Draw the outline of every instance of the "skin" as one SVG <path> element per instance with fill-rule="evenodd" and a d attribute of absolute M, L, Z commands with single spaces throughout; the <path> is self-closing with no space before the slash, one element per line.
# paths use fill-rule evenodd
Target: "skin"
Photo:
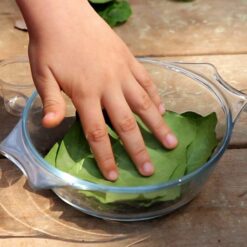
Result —
<path fill-rule="evenodd" d="M 133 112 L 140 116 L 153 133 L 164 146 L 170 149 L 175 148 L 178 142 L 171 130 L 163 120 L 162 114 L 166 111 L 157 92 L 156 87 L 143 67 L 134 57 L 124 43 L 98 15 L 89 4 L 87 0 L 61 0 L 57 1 L 45 0 L 17 0 L 18 4 L 26 22 L 29 32 L 29 56 L 34 82 L 43 102 L 44 112 L 42 123 L 45 127 L 50 128 L 57 126 L 63 119 L 65 115 L 65 104 L 61 92 L 66 93 L 72 100 L 79 114 L 82 126 L 100 169 L 105 178 L 113 181 L 118 178 L 118 172 L 102 113 L 102 107 L 106 110 L 125 147 L 140 173 L 144 176 L 149 176 L 153 174 L 154 168 L 148 154 L 141 134 L 133 115 Z"/>

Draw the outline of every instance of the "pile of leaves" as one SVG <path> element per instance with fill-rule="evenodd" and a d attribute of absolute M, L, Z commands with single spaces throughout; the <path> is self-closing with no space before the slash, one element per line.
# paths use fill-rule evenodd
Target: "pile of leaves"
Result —
<path fill-rule="evenodd" d="M 152 161 L 155 167 L 155 174 L 149 177 L 144 177 L 139 174 L 124 148 L 118 136 L 109 123 L 108 130 L 119 171 L 119 177 L 117 181 L 113 182 L 105 180 L 97 166 L 97 165 L 81 127 L 79 120 L 76 120 L 62 140 L 55 144 L 45 158 L 50 164 L 61 170 L 81 179 L 98 184 L 122 187 L 125 186 L 129 187 L 136 186 L 156 185 L 180 178 L 186 174 L 192 172 L 204 164 L 210 157 L 217 144 L 215 129 L 217 122 L 216 114 L 212 113 L 204 117 L 192 112 L 187 112 L 182 114 L 178 114 L 174 112 L 167 112 L 164 117 L 165 121 L 169 124 L 179 139 L 179 145 L 173 150 L 166 150 L 137 116 L 137 121 Z M 142 206 L 148 206 L 158 201 L 166 201 L 173 200 L 180 196 L 181 192 L 179 187 L 166 190 L 140 194 L 119 194 L 110 192 L 88 191 L 81 191 L 81 193 L 88 197 L 92 197 L 104 204 L 122 201 L 131 201 Z"/>
<path fill-rule="evenodd" d="M 127 21 L 130 16 L 131 16 L 132 12 L 131 8 L 129 4 L 126 0 L 89 0 L 89 1 L 92 6 L 105 21 L 112 27 L 116 26 L 123 23 Z"/>
<path fill-rule="evenodd" d="M 89 1 L 92 6 L 105 21 L 112 27 L 119 25 L 127 21 L 131 15 L 132 11 L 129 2 L 126 0 L 89 0 Z M 178 2 L 191 2 L 195 0 L 173 0 L 171 1 Z"/>

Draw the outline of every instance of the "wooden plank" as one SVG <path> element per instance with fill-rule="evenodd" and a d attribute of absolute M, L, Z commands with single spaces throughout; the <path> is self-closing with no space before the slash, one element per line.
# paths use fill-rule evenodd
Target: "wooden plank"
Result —
<path fill-rule="evenodd" d="M 115 29 L 120 36 L 127 44 L 135 55 L 149 55 L 162 56 L 204 54 L 238 54 L 247 52 L 246 44 L 247 40 L 247 35 L 246 31 L 247 27 L 247 2 L 242 0 L 230 1 L 216 0 L 197 0 L 193 2 L 187 3 L 159 0 L 154 1 L 146 0 L 130 0 L 133 10 L 133 15 L 127 23 Z M 19 54 L 26 54 L 27 50 L 28 35 L 13 28 L 15 18 L 20 14 L 13 0 L 3 0 L 0 4 L 0 24 L 1 28 L 0 35 L 0 59 Z"/>
<path fill-rule="evenodd" d="M 16 18 L 12 16 L 7 15 L 5 16 L 0 16 L 0 28 L 1 26 L 0 35 L 0 60 L 2 59 L 6 59 L 12 57 L 19 56 L 27 53 L 28 36 L 27 33 L 18 30 L 14 28 L 14 22 Z"/>
<path fill-rule="evenodd" d="M 0 160 L 0 245 L 5 246 L 23 246 L 40 246 L 44 244 L 51 246 L 77 246 L 82 243 L 86 246 L 104 247 L 123 246 L 140 246 L 144 247 L 177 246 L 185 247 L 190 246 L 241 246 L 246 246 L 247 208 L 247 188 L 246 184 L 247 168 L 247 149 L 241 150 L 227 150 L 199 196 L 189 204 L 181 209 L 165 217 L 147 222 L 122 223 L 105 221 L 88 216 L 65 204 L 52 193 L 48 191 L 34 192 L 28 186 L 25 179 L 17 169 L 8 160 Z"/>
<path fill-rule="evenodd" d="M 13 15 L 11 16 L 15 15 L 15 16 L 20 14 L 18 13 L 20 13 L 15 1 L 16 0 L 1 0 L 0 3 L 0 16 Z"/>
<path fill-rule="evenodd" d="M 1 0 L 0 3 L 0 28 L 1 26 L 0 33 L 0 60 L 3 59 L 20 55 L 27 54 L 28 34 L 25 32 L 20 31 L 14 28 L 14 24 L 16 19 L 20 18 L 20 12 L 14 0 Z"/>
<path fill-rule="evenodd" d="M 134 53 L 138 55 L 157 55 L 155 56 L 170 55 L 214 54 L 237 53 L 246 53 L 247 49 L 246 45 L 247 39 L 247 35 L 246 31 L 247 25 L 247 2 L 242 0 L 231 1 L 217 0 L 198 0 L 191 2 L 181 2 L 158 0 L 154 1 L 146 0 L 130 0 L 133 8 L 133 15 L 127 24 L 122 26 L 115 31 L 124 39 Z"/>

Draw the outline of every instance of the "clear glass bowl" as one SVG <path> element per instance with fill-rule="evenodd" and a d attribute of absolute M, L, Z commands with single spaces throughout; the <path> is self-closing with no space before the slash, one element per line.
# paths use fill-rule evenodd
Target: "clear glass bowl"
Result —
<path fill-rule="evenodd" d="M 26 104 L 28 99 L 32 94 L 34 90 L 34 84 L 32 78 L 29 61 L 27 57 L 16 57 L 12 59 L 3 60 L 0 64 L 0 89 L 1 97 L 3 98 L 4 104 L 6 111 L 13 115 L 17 116 L 21 116 L 23 110 Z"/>
<path fill-rule="evenodd" d="M 177 180 L 155 185 L 131 187 L 119 187 L 100 185 L 79 179 L 61 171 L 48 164 L 43 158 L 54 143 L 64 135 L 75 119 L 75 110 L 70 100 L 66 96 L 67 108 L 67 114 L 65 120 L 57 127 L 53 129 L 46 129 L 41 126 L 42 110 L 42 104 L 39 96 L 35 92 L 30 98 L 24 110 L 22 118 L 10 135 L 0 144 L 0 152 L 16 164 L 28 178 L 29 184 L 35 189 L 52 189 L 62 200 L 76 208 L 90 215 L 110 220 L 129 221 L 146 220 L 167 214 L 186 204 L 194 198 L 202 188 L 220 158 L 226 149 L 229 142 L 235 121 L 247 102 L 247 95 L 233 88 L 222 79 L 213 65 L 207 64 L 172 63 L 144 58 L 140 59 L 158 87 L 161 96 L 168 110 L 179 112 L 193 111 L 205 116 L 212 112 L 216 112 L 218 120 L 216 131 L 219 143 L 209 161 L 195 171 Z M 142 206 L 133 199 L 136 195 L 144 194 L 146 198 L 158 192 L 167 195 L 176 191 L 178 195 L 169 201 L 155 203 L 148 206 Z M 89 195 L 92 191 L 104 195 L 111 193 L 118 194 L 119 201 L 107 204 L 101 203 Z M 87 191 L 88 193 L 81 193 Z"/>

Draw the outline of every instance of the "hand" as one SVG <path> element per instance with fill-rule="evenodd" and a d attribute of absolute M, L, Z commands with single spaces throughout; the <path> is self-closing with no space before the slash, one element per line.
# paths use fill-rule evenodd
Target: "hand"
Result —
<path fill-rule="evenodd" d="M 82 126 L 100 169 L 106 179 L 117 180 L 118 173 L 102 112 L 102 107 L 106 110 L 127 151 L 141 174 L 147 176 L 155 172 L 139 129 L 132 112 L 138 114 L 154 134 L 166 148 L 174 148 L 177 144 L 176 138 L 161 117 L 165 110 L 154 84 L 141 64 L 139 64 L 122 41 L 97 14 L 86 1 L 75 0 L 52 1 L 38 0 L 34 7 L 28 5 L 28 0 L 19 0 L 19 4 L 26 20 L 30 35 L 29 54 L 34 81 L 43 102 L 44 110 L 43 125 L 48 128 L 56 126 L 63 120 L 65 113 L 65 103 L 61 94 L 61 90 L 69 96 L 79 113 Z"/>

